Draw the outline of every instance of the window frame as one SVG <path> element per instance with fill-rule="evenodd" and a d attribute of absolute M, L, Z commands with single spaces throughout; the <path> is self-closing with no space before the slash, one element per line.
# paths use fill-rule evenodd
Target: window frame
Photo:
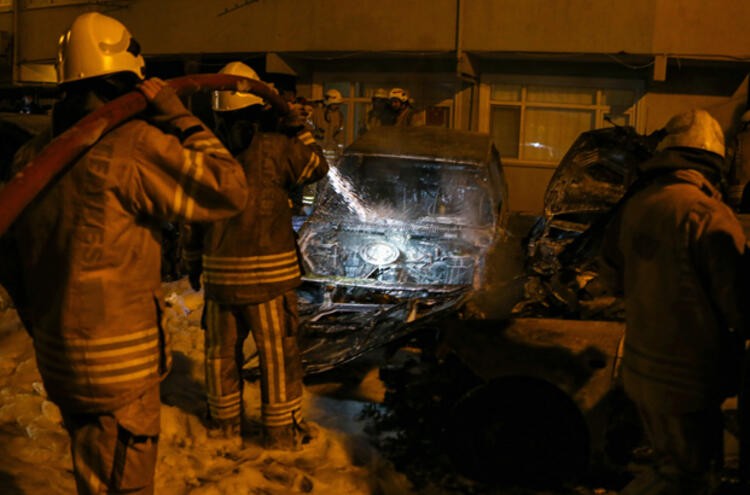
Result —
<path fill-rule="evenodd" d="M 607 126 L 604 116 L 611 111 L 611 107 L 603 103 L 603 90 L 613 89 L 634 91 L 634 103 L 624 114 L 629 115 L 630 124 L 639 132 L 644 132 L 644 125 L 641 108 L 643 103 L 644 85 L 641 80 L 573 77 L 527 76 L 516 74 L 513 75 L 485 75 L 480 78 L 479 89 L 479 131 L 489 133 L 493 106 L 519 109 L 519 155 L 525 141 L 525 117 L 527 108 L 573 110 L 582 110 L 594 112 L 594 129 Z M 594 89 L 596 94 L 596 101 L 592 104 L 552 103 L 548 102 L 527 102 L 528 86 L 544 86 Z M 522 86 L 520 100 L 515 102 L 492 99 L 492 84 L 513 84 Z M 521 167 L 553 169 L 559 165 L 559 161 L 544 161 L 502 156 L 503 164 Z"/>
<path fill-rule="evenodd" d="M 356 95 L 359 84 L 376 84 L 389 90 L 393 87 L 403 87 L 409 90 L 412 85 L 424 84 L 426 82 L 442 82 L 455 80 L 455 74 L 449 73 L 398 73 L 346 72 L 315 72 L 312 79 L 311 92 L 313 100 L 323 98 L 325 84 L 332 83 L 349 83 L 349 94 L 343 95 L 343 104 L 347 106 L 347 115 L 345 126 L 346 146 L 352 143 L 359 123 L 355 121 L 355 104 L 364 102 L 366 111 L 371 104 L 371 97 L 363 96 L 350 96 Z M 457 123 L 461 121 L 463 99 L 461 95 L 460 85 L 457 84 L 456 90 L 453 94 L 453 98 L 446 98 L 430 106 L 448 107 L 448 128 L 457 128 Z M 424 109 L 417 101 L 417 107 L 423 110 L 417 113 L 423 113 Z"/>

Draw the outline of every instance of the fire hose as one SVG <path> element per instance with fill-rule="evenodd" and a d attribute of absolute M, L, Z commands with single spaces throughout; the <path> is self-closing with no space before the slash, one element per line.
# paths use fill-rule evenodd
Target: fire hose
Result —
<path fill-rule="evenodd" d="M 149 104 L 141 91 L 133 91 L 111 101 L 87 115 L 70 128 L 53 140 L 0 190 L 0 237 L 4 234 L 21 213 L 42 190 L 56 178 L 64 173 L 75 160 L 89 149 L 105 134 L 122 123 L 145 110 Z M 262 82 L 228 74 L 197 74 L 172 79 L 166 82 L 181 96 L 185 97 L 202 90 L 233 90 L 251 93 L 263 98 L 282 115 L 288 113 L 289 108 L 286 102 L 273 90 Z"/>

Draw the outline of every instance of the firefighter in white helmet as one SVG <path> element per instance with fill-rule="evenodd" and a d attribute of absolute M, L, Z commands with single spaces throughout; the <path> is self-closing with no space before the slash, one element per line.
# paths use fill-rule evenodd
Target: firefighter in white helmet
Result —
<path fill-rule="evenodd" d="M 714 494 L 722 461 L 722 401 L 737 393 L 740 363 L 746 337 L 746 300 L 743 264 L 745 238 L 742 227 L 728 206 L 723 202 L 719 187 L 726 173 L 724 136 L 721 127 L 711 115 L 701 109 L 675 115 L 666 125 L 666 135 L 654 157 L 640 166 L 640 177 L 618 208 L 605 236 L 603 257 L 618 273 L 625 299 L 626 329 L 622 374 L 625 390 L 636 404 L 655 455 L 655 466 L 632 481 L 621 493 L 625 495 L 665 494 Z"/>
<path fill-rule="evenodd" d="M 411 107 L 409 95 L 403 88 L 392 88 L 389 93 L 390 110 L 393 116 L 393 125 L 398 126 L 412 126 L 413 112 Z"/>
<path fill-rule="evenodd" d="M 119 21 L 95 12 L 77 17 L 60 40 L 58 62 L 59 83 L 65 97 L 54 107 L 52 131 L 36 137 L 17 153 L 15 166 L 17 170 L 40 152 L 53 135 L 60 134 L 83 117 L 114 98 L 139 87 L 149 103 L 149 113 L 131 119 L 105 135 L 73 163 L 69 170 L 35 199 L 4 237 L 0 282 L 10 291 L 34 344 L 37 364 L 50 399 L 59 406 L 70 437 L 73 469 L 79 494 L 122 493 L 152 494 L 160 421 L 159 384 L 170 369 L 170 353 L 162 320 L 164 306 L 160 276 L 160 221 L 212 221 L 235 215 L 244 207 L 247 197 L 246 180 L 240 166 L 218 139 L 185 108 L 175 93 L 159 79 L 144 80 L 144 62 L 137 42 Z M 169 135 L 160 129 L 161 124 L 169 127 Z"/>
<path fill-rule="evenodd" d="M 314 135 L 323 150 L 334 155 L 338 155 L 343 151 L 344 139 L 344 117 L 340 107 L 343 102 L 343 98 L 340 92 L 336 89 L 328 89 L 324 95 L 323 106 L 315 108 L 313 116 Z"/>
<path fill-rule="evenodd" d="M 395 120 L 395 115 L 388 110 L 389 102 L 389 92 L 383 88 L 377 88 L 373 93 L 371 100 L 371 108 L 367 113 L 360 126 L 360 134 L 364 134 L 367 130 L 384 125 L 392 125 Z"/>
<path fill-rule="evenodd" d="M 302 419 L 302 369 L 297 340 L 297 299 L 295 289 L 301 283 L 289 195 L 292 190 L 322 178 L 329 168 L 311 133 L 304 129 L 304 117 L 295 113 L 286 119 L 281 129 L 272 128 L 261 100 L 253 96 L 227 91 L 216 91 L 213 96 L 213 106 L 220 136 L 243 165 L 250 190 L 248 205 L 240 215 L 205 226 L 205 232 L 191 231 L 186 259 L 192 260 L 190 281 L 195 289 L 201 288 L 197 273 L 202 269 L 206 301 L 205 312 L 206 379 L 208 407 L 213 432 L 239 443 L 243 413 L 241 370 L 244 360 L 241 350 L 244 341 L 251 333 L 259 353 L 261 377 L 261 416 L 265 446 L 269 448 L 295 449 L 312 439 L 312 427 Z M 257 75 L 245 64 L 233 61 L 220 72 L 257 79 Z"/>

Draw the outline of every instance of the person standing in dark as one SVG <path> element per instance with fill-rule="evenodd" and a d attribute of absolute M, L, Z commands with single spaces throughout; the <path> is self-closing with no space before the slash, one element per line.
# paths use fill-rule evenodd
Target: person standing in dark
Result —
<path fill-rule="evenodd" d="M 389 93 L 389 109 L 393 116 L 389 121 L 389 125 L 400 126 L 409 126 L 413 125 L 413 111 L 408 93 L 403 88 L 392 88 Z"/>
<path fill-rule="evenodd" d="M 344 128 L 345 122 L 345 118 L 341 108 L 343 102 L 343 98 L 340 92 L 336 89 L 328 89 L 324 95 L 323 106 L 315 108 L 312 115 L 313 129 L 313 134 L 322 148 L 327 152 L 335 156 L 339 156 L 342 152 L 344 146 L 345 136 Z"/>
<path fill-rule="evenodd" d="M 162 320 L 164 307 L 160 276 L 162 221 L 212 221 L 234 215 L 247 203 L 247 185 L 242 169 L 216 137 L 184 107 L 177 95 L 161 79 L 144 79 L 144 61 L 137 42 L 118 20 L 96 13 L 85 13 L 77 18 L 60 40 L 57 75 L 65 97 L 54 107 L 52 132 L 43 133 L 18 151 L 15 162 L 16 172 L 38 154 L 53 136 L 59 135 L 89 113 L 121 95 L 139 88 L 149 103 L 150 111 L 123 123 L 99 139 L 69 170 L 35 199 L 4 235 L 0 281 L 9 291 L 34 345 L 37 364 L 50 400 L 59 406 L 70 439 L 74 474 L 79 494 L 122 493 L 152 494 L 160 424 L 159 385 L 170 369 L 171 357 Z M 170 134 L 160 129 L 168 125 Z"/>
<path fill-rule="evenodd" d="M 657 494 L 703 495 L 716 493 L 723 456 L 723 426 L 721 405 L 725 398 L 737 393 L 740 361 L 747 335 L 744 307 L 747 296 L 744 262 L 746 240 L 741 226 L 731 210 L 722 200 L 720 185 L 726 176 L 724 135 L 717 121 L 704 110 L 694 110 L 673 116 L 666 125 L 666 135 L 659 145 L 655 156 L 641 166 L 641 175 L 609 224 L 603 244 L 603 259 L 617 274 L 625 297 L 626 331 L 622 373 L 625 390 L 636 405 L 655 456 L 653 468 L 633 480 L 620 494 L 626 495 Z"/>
<path fill-rule="evenodd" d="M 373 128 L 385 125 L 392 125 L 395 120 L 395 114 L 390 111 L 389 106 L 388 91 L 383 88 L 377 88 L 373 94 L 371 101 L 371 108 L 367 113 L 361 123 L 359 133 L 361 135 Z"/>
<path fill-rule="evenodd" d="M 191 227 L 184 259 L 189 260 L 190 281 L 194 289 L 199 290 L 202 276 L 205 294 L 205 362 L 207 397 L 212 436 L 225 438 L 237 446 L 241 445 L 243 410 L 242 348 L 245 340 L 251 333 L 259 353 L 261 377 L 261 417 L 264 447 L 293 450 L 310 441 L 314 435 L 313 427 L 302 418 L 302 364 L 297 342 L 298 316 L 296 288 L 302 283 L 292 222 L 291 191 L 320 179 L 327 173 L 328 166 L 313 136 L 305 127 L 301 113 L 292 112 L 280 131 L 268 127 L 269 119 L 262 100 L 254 95 L 228 91 L 216 91 L 213 96 L 213 107 L 219 135 L 244 167 L 250 191 L 250 199 L 242 213 L 230 219 Z M 240 62 L 231 62 L 220 72 L 258 79 L 254 71 Z"/>

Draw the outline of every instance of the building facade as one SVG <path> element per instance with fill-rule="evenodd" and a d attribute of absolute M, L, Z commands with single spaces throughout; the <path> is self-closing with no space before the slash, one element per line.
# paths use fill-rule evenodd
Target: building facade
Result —
<path fill-rule="evenodd" d="M 673 113 L 696 107 L 707 109 L 720 121 L 730 139 L 741 114 L 748 106 L 747 76 L 750 68 L 750 2 L 686 0 L 401 0 L 204 0 L 0 0 L 0 74 L 3 89 L 49 83 L 58 37 L 80 12 L 97 10 L 122 20 L 138 39 L 153 73 L 167 77 L 188 72 L 214 72 L 229 60 L 242 59 L 279 86 L 296 87 L 297 94 L 315 99 L 333 87 L 344 95 L 345 141 L 350 143 L 359 133 L 376 88 L 404 87 L 414 99 L 417 123 L 490 132 L 502 155 L 509 183 L 510 208 L 517 211 L 541 212 L 545 186 L 565 152 L 580 132 L 608 125 L 631 125 L 644 134 L 662 127 Z"/>

